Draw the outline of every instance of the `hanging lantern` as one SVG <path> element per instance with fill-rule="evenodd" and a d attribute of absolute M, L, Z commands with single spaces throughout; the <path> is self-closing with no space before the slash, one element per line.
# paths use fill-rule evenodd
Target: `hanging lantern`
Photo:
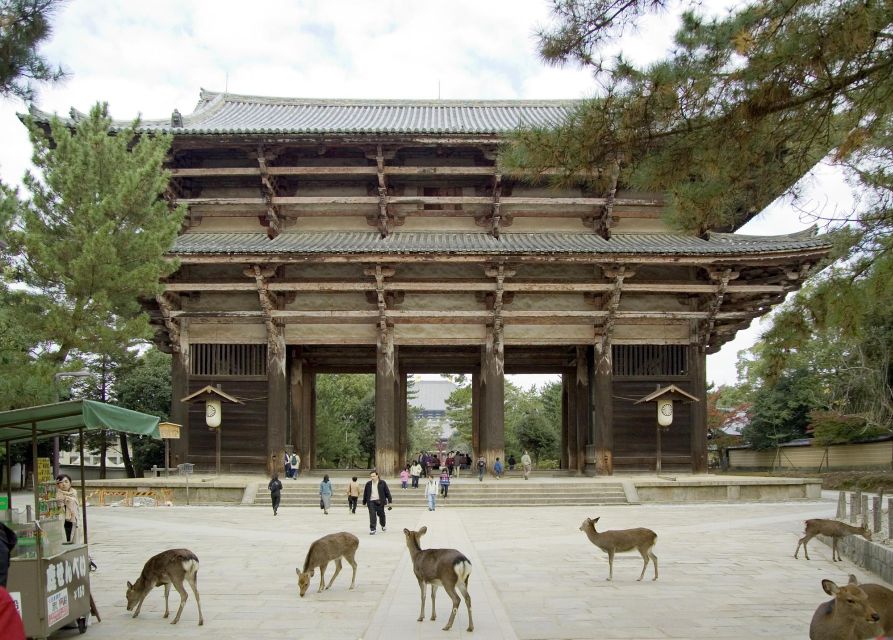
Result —
<path fill-rule="evenodd" d="M 206 401 L 206 424 L 212 429 L 220 427 L 222 414 L 221 404 L 221 400 L 217 398 L 208 398 Z"/>
<path fill-rule="evenodd" d="M 671 425 L 673 420 L 673 401 L 671 397 L 665 396 L 658 399 L 656 403 L 657 407 L 657 414 L 658 424 L 662 427 L 667 427 Z"/>

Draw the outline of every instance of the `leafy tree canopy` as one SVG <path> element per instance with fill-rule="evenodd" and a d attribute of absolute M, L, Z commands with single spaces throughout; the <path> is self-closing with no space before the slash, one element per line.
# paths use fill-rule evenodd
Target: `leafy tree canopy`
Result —
<path fill-rule="evenodd" d="M 58 80 L 64 75 L 60 67 L 53 68 L 37 51 L 39 45 L 45 41 L 51 33 L 50 20 L 54 11 L 62 4 L 62 0 L 0 0 L 0 95 L 6 97 L 15 96 L 31 102 L 34 96 L 33 82 L 49 82 Z"/>

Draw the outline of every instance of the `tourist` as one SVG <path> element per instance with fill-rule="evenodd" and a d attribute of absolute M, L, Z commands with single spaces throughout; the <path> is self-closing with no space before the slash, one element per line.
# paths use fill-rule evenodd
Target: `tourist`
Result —
<path fill-rule="evenodd" d="M 328 510 L 331 506 L 331 501 L 333 494 L 333 489 L 328 474 L 325 474 L 319 488 L 320 502 L 320 507 L 327 516 Z"/>
<path fill-rule="evenodd" d="M 283 451 L 283 461 L 285 477 L 290 479 L 292 471 L 292 467 L 289 455 L 287 451 Z"/>
<path fill-rule="evenodd" d="M 426 485 L 425 492 L 428 504 L 428 510 L 433 511 L 435 510 L 438 487 L 437 480 L 433 477 L 429 477 Z"/>
<path fill-rule="evenodd" d="M 516 464 L 516 460 L 513 455 L 510 455 L 507 462 L 508 462 L 509 470 L 512 471 L 514 470 Z"/>
<path fill-rule="evenodd" d="M 281 499 L 282 484 L 278 477 L 278 473 L 273 473 L 270 481 L 268 485 L 268 488 L 271 493 L 272 508 L 275 516 L 277 515 Z"/>
<path fill-rule="evenodd" d="M 477 466 L 479 478 L 478 480 L 482 482 L 484 474 L 486 470 L 486 461 L 482 454 L 477 461 Z"/>
<path fill-rule="evenodd" d="M 67 542 L 76 542 L 76 532 L 79 522 L 79 502 L 76 490 L 72 486 L 71 476 L 65 474 L 60 474 L 56 479 L 56 499 L 62 502 L 64 510 L 64 526 Z"/>
<path fill-rule="evenodd" d="M 450 483 L 450 476 L 447 468 L 442 470 L 440 477 L 440 485 L 441 495 L 446 499 L 448 495 L 448 491 Z"/>
<path fill-rule="evenodd" d="M 405 490 L 407 488 L 409 479 L 409 472 L 408 467 L 404 467 L 404 469 L 400 471 L 401 488 Z"/>
<path fill-rule="evenodd" d="M 363 497 L 363 505 L 368 507 L 370 519 L 370 535 L 375 535 L 376 531 L 376 515 L 381 525 L 382 532 L 386 532 L 386 516 L 384 508 L 386 504 L 392 503 L 392 498 L 387 483 L 379 477 L 377 471 L 373 470 L 370 474 L 370 479 L 365 485 Z M 391 510 L 390 505 L 387 510 Z"/>
<path fill-rule="evenodd" d="M 412 481 L 412 488 L 418 488 L 419 484 L 419 478 L 421 474 L 422 470 L 421 465 L 416 461 L 410 466 L 410 473 Z"/>
<path fill-rule="evenodd" d="M 522 468 L 523 466 L 524 479 L 527 480 L 529 476 L 532 467 L 532 463 L 531 458 L 527 451 L 525 450 L 522 456 L 521 460 Z"/>
<path fill-rule="evenodd" d="M 0 521 L 0 587 L 5 587 L 7 583 L 8 573 L 10 562 L 11 553 L 17 542 L 17 534 Z"/>
<path fill-rule="evenodd" d="M 454 472 L 455 462 L 454 452 L 450 451 L 448 454 L 446 460 L 447 469 L 450 476 L 452 476 Z"/>
<path fill-rule="evenodd" d="M 0 586 L 0 637 L 4 640 L 25 640 L 26 638 L 22 616 L 19 611 L 16 602 L 4 586 Z M 21 592 L 16 594 L 20 596 Z"/>
<path fill-rule="evenodd" d="M 295 451 L 292 455 L 292 461 L 293 479 L 297 479 L 300 472 L 301 457 L 298 451 Z"/>
<path fill-rule="evenodd" d="M 359 484 L 355 475 L 349 483 L 347 488 L 348 502 L 348 506 L 351 513 L 355 515 L 359 496 Z"/>
<path fill-rule="evenodd" d="M 503 471 L 503 465 L 499 457 L 497 457 L 494 464 L 494 473 L 496 478 L 499 480 Z"/>

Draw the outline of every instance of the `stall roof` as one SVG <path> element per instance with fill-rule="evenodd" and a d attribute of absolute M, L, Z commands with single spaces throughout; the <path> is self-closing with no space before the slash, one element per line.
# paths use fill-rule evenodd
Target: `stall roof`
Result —
<path fill-rule="evenodd" d="M 83 428 L 86 431 L 101 429 L 106 429 L 138 435 L 147 435 L 160 440 L 159 426 L 160 419 L 155 416 L 91 400 L 75 400 L 51 404 L 24 408 L 0 412 L 0 443 L 9 443 L 29 441 L 35 431 L 38 439 L 75 432 Z"/>

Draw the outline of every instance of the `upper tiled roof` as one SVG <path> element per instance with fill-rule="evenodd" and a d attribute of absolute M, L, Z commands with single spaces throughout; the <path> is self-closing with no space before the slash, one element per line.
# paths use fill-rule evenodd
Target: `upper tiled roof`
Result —
<path fill-rule="evenodd" d="M 175 255 L 306 254 L 389 254 L 524 255 L 571 254 L 626 255 L 630 254 L 695 256 L 702 255 L 747 254 L 809 250 L 827 250 L 831 244 L 823 237 L 782 236 L 764 237 L 758 242 L 748 239 L 743 242 L 733 241 L 734 234 L 722 234 L 721 241 L 713 237 L 705 239 L 678 234 L 616 234 L 608 241 L 595 234 L 551 233 L 504 233 L 497 239 L 487 233 L 411 232 L 396 232 L 382 239 L 377 232 L 285 232 L 270 241 L 264 233 L 190 233 L 179 236 L 170 252 Z"/>
<path fill-rule="evenodd" d="M 143 132 L 165 132 L 177 135 L 265 134 L 355 134 L 502 135 L 521 127 L 538 126 L 553 126 L 561 123 L 575 106 L 575 101 L 371 100 L 300 99 L 235 95 L 202 90 L 200 99 L 193 113 L 182 116 L 182 126 L 172 126 L 172 118 L 161 120 L 143 120 L 139 130 Z M 51 115 L 32 108 L 34 118 L 48 120 Z M 129 122 L 115 121 L 113 130 L 129 126 Z M 72 111 L 72 120 L 82 115 Z"/>

